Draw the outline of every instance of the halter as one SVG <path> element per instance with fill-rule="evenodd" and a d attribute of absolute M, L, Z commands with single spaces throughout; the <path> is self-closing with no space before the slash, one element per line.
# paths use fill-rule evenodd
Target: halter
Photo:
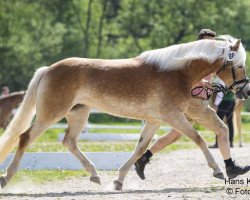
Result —
<path fill-rule="evenodd" d="M 234 88 L 234 86 L 244 83 L 245 83 L 241 88 L 237 88 L 236 91 L 236 97 L 239 97 L 237 98 L 242 99 L 244 96 L 245 100 L 247 98 L 244 93 L 243 90 L 245 86 L 249 83 L 249 77 L 248 79 L 246 75 L 245 78 L 245 79 L 238 80 L 237 82 L 236 77 L 235 69 L 233 65 L 233 61 L 231 60 L 227 60 L 225 63 L 219 70 L 216 74 L 217 75 L 222 71 L 224 71 L 228 65 L 229 66 L 231 67 L 233 82 L 228 88 L 224 88 L 229 91 L 227 93 Z M 240 102 L 234 109 L 229 116 L 229 118 L 228 116 L 226 120 L 227 122 L 234 112 L 243 101 L 241 100 Z"/>
<path fill-rule="evenodd" d="M 191 96 L 202 100 L 208 100 L 213 93 L 215 93 L 222 92 L 224 95 L 229 93 L 234 87 L 240 84 L 245 83 L 242 87 L 236 88 L 236 97 L 237 95 L 240 99 L 244 98 L 246 99 L 247 98 L 243 91 L 243 90 L 249 81 L 249 77 L 248 79 L 246 75 L 245 78 L 240 80 L 237 80 L 234 66 L 233 65 L 233 60 L 236 53 L 237 52 L 231 51 L 228 53 L 228 57 L 224 64 L 216 73 L 216 75 L 223 71 L 227 68 L 230 67 L 232 72 L 233 83 L 227 88 L 220 84 L 214 83 L 212 84 L 212 88 L 205 88 L 202 86 L 198 86 L 192 89 L 191 92 Z M 206 97 L 204 98 L 199 96 L 205 89 L 206 95 Z M 197 89 L 201 89 L 199 93 L 195 94 L 194 91 Z"/>
<path fill-rule="evenodd" d="M 245 78 L 240 80 L 237 80 L 234 66 L 233 65 L 233 61 L 231 60 L 227 60 L 224 65 L 220 68 L 216 74 L 217 75 L 222 71 L 223 71 L 228 67 L 232 68 L 231 69 L 232 74 L 233 82 L 228 88 L 228 90 L 231 90 L 236 86 L 240 84 L 245 83 L 243 86 L 236 89 L 236 93 L 240 98 L 244 97 L 245 99 L 245 95 L 243 91 L 243 90 L 247 84 L 248 82 L 249 84 L 249 77 L 248 79 L 245 75 Z M 233 57 L 232 58 L 233 60 Z"/>

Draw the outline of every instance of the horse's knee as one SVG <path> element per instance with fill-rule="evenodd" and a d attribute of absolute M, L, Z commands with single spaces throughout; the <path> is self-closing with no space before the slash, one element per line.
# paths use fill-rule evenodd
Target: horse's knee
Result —
<path fill-rule="evenodd" d="M 225 125 L 220 126 L 220 129 L 217 131 L 216 132 L 217 136 L 220 137 L 227 137 L 228 136 L 228 132 L 229 130 L 227 126 Z"/>

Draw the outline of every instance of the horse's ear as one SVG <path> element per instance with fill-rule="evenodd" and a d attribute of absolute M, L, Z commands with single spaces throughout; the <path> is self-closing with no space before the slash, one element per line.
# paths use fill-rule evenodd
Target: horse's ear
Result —
<path fill-rule="evenodd" d="M 231 47 L 232 52 L 233 51 L 237 51 L 239 48 L 241 41 L 241 39 L 238 39 L 236 43 L 232 46 Z"/>

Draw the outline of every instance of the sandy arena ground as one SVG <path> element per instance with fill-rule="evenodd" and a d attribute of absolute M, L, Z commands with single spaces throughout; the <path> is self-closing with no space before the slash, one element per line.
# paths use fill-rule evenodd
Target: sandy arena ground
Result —
<path fill-rule="evenodd" d="M 198 199 L 202 200 L 207 199 L 250 199 L 250 173 L 235 179 L 238 180 L 243 180 L 244 184 L 225 185 L 225 181 L 217 179 L 212 177 L 212 171 L 207 165 L 204 157 L 199 149 L 192 150 L 183 150 L 177 151 L 167 154 L 159 154 L 154 157 L 151 164 L 146 167 L 146 180 L 142 181 L 137 176 L 134 170 L 131 170 L 125 180 L 122 191 L 114 191 L 113 188 L 112 180 L 117 177 L 117 172 L 100 172 L 102 181 L 102 185 L 100 186 L 90 182 L 88 177 L 67 179 L 67 180 L 38 185 L 30 182 L 20 183 L 5 189 L 0 196 L 0 199 L 16 200 L 25 199 L 36 199 L 40 200 L 51 199 L 85 199 L 98 200 L 109 199 L 130 200 L 153 199 L 157 200 L 162 199 L 185 200 L 194 199 Z M 250 146 L 246 147 L 232 149 L 233 156 L 239 164 L 250 164 Z M 218 149 L 212 151 L 212 152 L 222 169 L 224 170 L 224 165 Z M 239 194 L 228 195 L 227 192 L 235 192 L 236 187 Z M 246 191 L 239 189 L 249 189 L 248 195 Z M 249 183 L 247 188 L 247 178 L 249 179 Z"/>

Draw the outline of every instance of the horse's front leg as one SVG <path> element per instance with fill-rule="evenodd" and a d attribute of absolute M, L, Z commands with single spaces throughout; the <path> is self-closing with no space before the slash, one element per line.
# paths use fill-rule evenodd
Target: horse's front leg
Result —
<path fill-rule="evenodd" d="M 129 159 L 119 170 L 119 178 L 113 181 L 115 190 L 121 190 L 122 188 L 123 182 L 126 175 L 136 160 L 143 154 L 152 138 L 156 131 L 160 126 L 160 122 L 155 122 L 155 123 L 147 121 L 144 126 L 140 136 L 140 138 L 138 142 L 135 150 L 133 154 Z"/>
<path fill-rule="evenodd" d="M 207 144 L 204 139 L 192 126 L 187 120 L 183 113 L 179 111 L 175 111 L 170 115 L 163 115 L 163 121 L 167 123 L 171 126 L 176 130 L 181 133 L 187 136 L 191 139 L 199 146 L 203 153 L 208 163 L 209 167 L 213 168 L 214 169 L 214 173 L 213 175 L 218 178 L 224 178 L 223 174 L 215 160 L 213 156 L 208 148 Z M 170 114 L 170 113 L 171 112 L 167 113 Z"/>

